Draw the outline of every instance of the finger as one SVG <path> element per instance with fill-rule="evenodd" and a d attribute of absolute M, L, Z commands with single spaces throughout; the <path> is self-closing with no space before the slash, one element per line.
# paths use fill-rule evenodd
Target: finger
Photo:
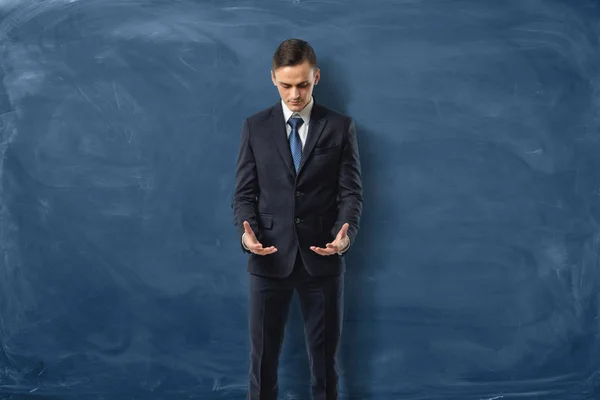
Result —
<path fill-rule="evenodd" d="M 251 228 L 250 224 L 246 221 L 245 220 L 243 224 L 246 234 L 249 235 L 254 235 L 254 233 L 252 229 Z"/>
<path fill-rule="evenodd" d="M 255 254 L 260 255 L 266 255 L 271 254 L 276 252 L 277 250 L 274 246 L 270 246 L 270 247 L 258 249 L 259 250 L 255 251 Z"/>
<path fill-rule="evenodd" d="M 256 242 L 254 243 L 253 243 L 248 246 L 249 250 L 258 254 L 261 253 L 267 252 L 271 252 L 274 250 L 276 250 L 275 246 L 271 246 L 264 248 L 262 244 L 260 242 Z"/>
<path fill-rule="evenodd" d="M 322 256 L 330 256 L 334 254 L 334 253 L 328 251 L 323 249 L 314 249 L 313 251 L 318 254 Z"/>
<path fill-rule="evenodd" d="M 342 237 L 346 235 L 347 233 L 348 227 L 349 229 L 349 225 L 348 223 L 344 223 L 341 228 L 338 234 L 338 237 Z"/>
<path fill-rule="evenodd" d="M 335 253 L 335 250 L 333 250 L 330 248 L 323 248 L 315 246 L 311 246 L 310 249 L 316 253 L 322 255 L 331 255 Z"/>
<path fill-rule="evenodd" d="M 326 244 L 326 248 L 332 252 L 332 254 L 335 253 L 339 252 L 342 248 L 341 244 L 339 242 L 335 241 L 335 242 Z"/>
<path fill-rule="evenodd" d="M 264 250 L 264 249 L 261 243 L 259 242 L 254 242 L 248 246 L 249 249 L 254 252 L 258 252 Z"/>

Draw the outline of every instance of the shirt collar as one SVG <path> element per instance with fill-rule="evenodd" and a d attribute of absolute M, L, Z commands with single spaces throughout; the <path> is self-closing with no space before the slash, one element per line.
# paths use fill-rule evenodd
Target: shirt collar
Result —
<path fill-rule="evenodd" d="M 312 109 L 314 104 L 314 100 L 312 96 L 310 101 L 301 111 L 297 112 L 301 117 L 303 120 L 305 124 L 309 122 Z M 281 100 L 282 107 L 284 115 L 284 120 L 287 122 L 289 119 L 295 112 L 291 111 L 287 106 L 283 100 Z"/>

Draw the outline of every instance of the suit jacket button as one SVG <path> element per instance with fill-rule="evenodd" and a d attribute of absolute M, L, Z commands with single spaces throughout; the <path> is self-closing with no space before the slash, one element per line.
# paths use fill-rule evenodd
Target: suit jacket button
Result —
<path fill-rule="evenodd" d="M 295 221 L 296 225 L 297 224 L 301 222 L 300 218 L 296 218 Z"/>
<path fill-rule="evenodd" d="M 296 191 L 295 194 L 296 197 L 298 197 L 302 195 L 302 192 L 298 191 Z"/>

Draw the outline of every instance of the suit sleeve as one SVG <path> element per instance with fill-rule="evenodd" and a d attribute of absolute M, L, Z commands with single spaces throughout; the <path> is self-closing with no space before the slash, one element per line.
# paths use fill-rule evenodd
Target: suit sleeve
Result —
<path fill-rule="evenodd" d="M 342 154 L 340 164 L 338 185 L 338 216 L 337 221 L 333 228 L 332 235 L 336 236 L 344 223 L 349 223 L 349 228 L 347 233 L 353 244 L 359 230 L 361 217 L 363 206 L 363 191 L 361 173 L 361 167 L 357 139 L 355 125 L 353 120 L 349 119 L 346 128 L 345 136 L 342 145 Z M 344 251 L 348 251 L 347 247 Z"/>
<path fill-rule="evenodd" d="M 251 146 L 249 124 L 247 118 L 243 123 L 241 135 L 235 175 L 235 187 L 232 204 L 234 224 L 237 229 L 239 241 L 244 232 L 243 222 L 247 220 L 253 231 L 257 232 L 258 228 L 257 224 L 256 211 L 258 196 L 258 183 L 255 158 Z M 240 242 L 242 251 L 249 252 Z"/>

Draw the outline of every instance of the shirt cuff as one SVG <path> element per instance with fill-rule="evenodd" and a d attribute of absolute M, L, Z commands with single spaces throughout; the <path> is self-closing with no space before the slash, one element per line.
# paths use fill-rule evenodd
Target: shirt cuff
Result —
<path fill-rule="evenodd" d="M 249 250 L 246 246 L 244 242 L 245 233 L 245 231 L 242 235 L 241 239 L 242 245 L 244 249 Z"/>
<path fill-rule="evenodd" d="M 350 245 L 350 236 L 347 236 L 348 240 L 347 245 L 337 253 L 340 255 L 344 253 L 349 249 Z"/>

